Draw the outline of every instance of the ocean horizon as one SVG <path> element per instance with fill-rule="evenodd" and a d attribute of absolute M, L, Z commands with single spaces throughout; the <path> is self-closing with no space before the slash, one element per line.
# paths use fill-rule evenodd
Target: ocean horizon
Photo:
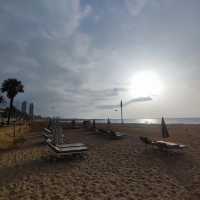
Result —
<path fill-rule="evenodd" d="M 200 118 L 165 118 L 165 122 L 168 124 L 200 124 Z M 136 124 L 160 124 L 161 122 L 161 118 L 138 118 L 136 119 L 125 119 L 123 120 L 125 124 L 135 123 Z M 111 123 L 119 124 L 121 123 L 121 119 L 110 119 Z M 107 119 L 96 119 L 96 122 L 99 123 L 107 123 Z"/>

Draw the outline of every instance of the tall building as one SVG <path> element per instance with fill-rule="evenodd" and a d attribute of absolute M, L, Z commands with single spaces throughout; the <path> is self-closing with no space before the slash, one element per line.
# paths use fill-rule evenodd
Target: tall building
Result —
<path fill-rule="evenodd" d="M 33 119 L 34 113 L 34 104 L 32 103 L 30 103 L 29 108 L 29 114 Z"/>
<path fill-rule="evenodd" d="M 21 111 L 22 113 L 26 113 L 27 106 L 27 102 L 25 101 L 23 101 L 21 105 Z"/>

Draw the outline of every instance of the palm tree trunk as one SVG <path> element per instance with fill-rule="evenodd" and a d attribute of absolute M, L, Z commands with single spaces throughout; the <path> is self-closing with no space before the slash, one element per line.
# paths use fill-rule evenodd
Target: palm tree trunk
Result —
<path fill-rule="evenodd" d="M 11 114 L 13 109 L 13 102 L 14 98 L 11 98 L 10 101 L 10 106 L 8 115 L 8 119 L 7 122 L 9 126 Z"/>

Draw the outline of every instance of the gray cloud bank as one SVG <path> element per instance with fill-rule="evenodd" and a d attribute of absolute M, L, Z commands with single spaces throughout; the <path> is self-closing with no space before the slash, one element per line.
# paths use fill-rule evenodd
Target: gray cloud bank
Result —
<path fill-rule="evenodd" d="M 127 106 L 133 103 L 141 102 L 152 101 L 152 98 L 150 97 L 137 97 L 139 98 L 135 98 L 128 101 L 124 103 L 123 102 L 123 106 Z M 104 109 L 115 109 L 120 107 L 120 105 L 100 105 L 98 106 L 97 107 L 97 108 Z"/>

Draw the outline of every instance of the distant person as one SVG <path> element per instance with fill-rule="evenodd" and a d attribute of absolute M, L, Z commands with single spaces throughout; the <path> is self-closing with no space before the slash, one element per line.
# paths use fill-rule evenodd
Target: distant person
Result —
<path fill-rule="evenodd" d="M 49 118 L 48 125 L 48 129 L 51 129 L 52 127 L 52 122 L 51 118 Z"/>
<path fill-rule="evenodd" d="M 72 126 L 75 126 L 76 124 L 75 120 L 72 120 Z"/>
<path fill-rule="evenodd" d="M 107 124 L 110 125 L 111 123 L 110 119 L 108 117 L 107 122 Z"/>
<path fill-rule="evenodd" d="M 93 123 L 93 128 L 96 128 L 96 123 L 94 118 Z"/>
<path fill-rule="evenodd" d="M 83 120 L 83 126 L 86 126 L 86 122 L 87 121 Z"/>

